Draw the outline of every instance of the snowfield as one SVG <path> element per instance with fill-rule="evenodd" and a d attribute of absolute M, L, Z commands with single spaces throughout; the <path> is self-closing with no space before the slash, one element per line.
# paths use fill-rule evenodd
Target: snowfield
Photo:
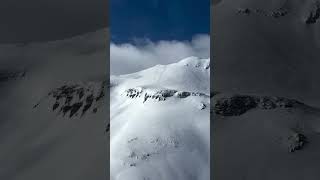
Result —
<path fill-rule="evenodd" d="M 110 101 L 110 111 L 111 115 L 110 126 L 110 166 L 111 180 L 189 180 L 193 179 L 202 180 L 209 180 L 210 144 L 210 63 L 210 59 L 200 59 L 196 57 L 190 57 L 173 64 L 165 65 L 160 65 L 132 74 L 117 76 L 111 76 Z"/>

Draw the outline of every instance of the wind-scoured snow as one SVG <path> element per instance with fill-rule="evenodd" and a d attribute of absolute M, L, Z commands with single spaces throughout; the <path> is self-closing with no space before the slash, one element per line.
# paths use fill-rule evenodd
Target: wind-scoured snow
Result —
<path fill-rule="evenodd" d="M 155 180 L 189 180 L 193 179 L 202 180 L 209 179 L 210 139 L 210 103 L 209 90 L 210 60 L 190 57 L 173 64 L 165 65 L 160 65 L 132 74 L 111 77 L 110 102 L 111 123 L 110 124 L 110 166 L 111 180 L 138 180 L 142 179 Z"/>

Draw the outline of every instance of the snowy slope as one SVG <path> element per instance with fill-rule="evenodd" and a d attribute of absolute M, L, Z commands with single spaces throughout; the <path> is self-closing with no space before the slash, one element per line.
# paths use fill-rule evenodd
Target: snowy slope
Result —
<path fill-rule="evenodd" d="M 101 44 L 93 41 L 90 34 L 69 39 L 52 42 L 32 43 L 23 46 L 9 45 L 0 45 L 1 58 L 0 85 L 0 112 L 1 116 L 0 125 L 0 180 L 30 180 L 35 179 L 58 180 L 73 180 L 106 179 L 108 172 L 108 158 L 109 150 L 108 133 L 104 132 L 109 110 L 100 104 L 106 105 L 109 100 L 106 96 L 96 100 L 100 96 L 102 81 L 107 79 L 105 66 L 106 62 L 105 43 L 102 33 L 94 33 Z M 81 108 L 70 118 L 70 112 L 75 110 L 77 105 L 68 110 L 68 102 L 64 101 L 72 96 L 71 104 L 83 102 Z M 82 99 L 78 99 L 78 95 L 71 90 L 80 91 L 84 90 Z M 53 105 L 59 101 L 59 105 L 53 112 Z M 65 112 L 65 116 L 63 116 L 64 111 L 59 112 L 62 107 Z M 94 98 L 91 104 L 91 94 Z M 101 53 L 97 52 L 101 46 Z M 91 51 L 85 51 L 88 47 Z M 57 99 L 61 94 L 61 99 Z M 93 112 L 97 106 L 97 111 Z"/>
<path fill-rule="evenodd" d="M 210 112 L 209 84 L 210 64 L 210 59 L 201 59 L 194 57 L 190 57 L 173 64 L 165 65 L 160 65 L 132 74 L 111 77 L 110 102 L 111 121 L 110 128 L 110 152 L 111 180 L 129 180 L 141 179 L 164 180 L 187 180 L 195 179 L 202 180 L 209 179 L 209 152 L 210 148 L 209 139 L 210 130 L 209 126 Z"/>
<path fill-rule="evenodd" d="M 213 29 L 212 50 L 215 57 L 213 62 L 217 68 L 214 70 L 215 76 L 211 79 L 215 90 L 223 92 L 270 94 L 280 96 L 288 96 L 300 99 L 309 104 L 313 104 L 319 107 L 319 70 L 320 26 L 320 19 L 316 18 L 320 15 L 320 0 L 239 0 L 235 1 L 231 0 L 222 0 L 212 8 L 212 31 Z"/>
<path fill-rule="evenodd" d="M 320 175 L 319 171 L 320 129 L 320 109 L 309 106 L 296 100 L 278 97 L 268 96 L 227 94 L 220 93 L 213 97 L 212 111 L 214 120 L 212 132 L 215 133 L 212 140 L 213 148 L 212 175 L 214 179 L 233 180 L 233 179 L 260 180 L 284 180 L 288 179 L 293 180 L 303 179 L 314 180 L 319 179 Z"/>
<path fill-rule="evenodd" d="M 0 147 L 1 149 L 0 160 L 0 179 L 12 179 L 16 180 L 29 179 L 55 179 L 59 178 L 75 179 L 102 178 L 106 178 L 107 158 L 108 149 L 107 146 L 107 137 L 105 133 L 105 126 L 107 113 L 105 108 L 100 108 L 99 103 L 94 101 L 92 106 L 85 113 L 86 102 L 79 111 L 80 112 L 72 117 L 71 114 L 74 108 L 68 110 L 68 104 L 65 104 L 64 98 L 59 99 L 61 103 L 54 113 L 52 108 L 56 101 L 55 96 L 46 96 L 47 93 L 51 92 L 50 87 L 30 86 L 30 84 L 37 84 L 41 82 L 32 77 L 27 74 L 24 78 L 11 80 L 2 83 L 1 94 L 1 102 L 0 107 L 2 111 Z M 90 96 L 91 92 L 86 92 L 83 98 L 85 103 Z M 77 96 L 74 97 L 70 104 L 76 104 Z M 97 112 L 93 113 L 94 107 L 99 107 Z M 60 85 L 54 85 L 58 90 Z M 57 92 L 54 87 L 52 92 Z M 97 88 L 101 84 L 97 82 Z M 103 105 L 106 105 L 104 99 Z M 59 113 L 61 107 L 62 111 Z M 65 116 L 62 115 L 66 112 Z"/>
<path fill-rule="evenodd" d="M 213 117 L 212 128 L 213 139 L 211 175 L 216 180 L 232 180 L 236 179 L 255 180 L 287 180 L 304 179 L 311 180 L 320 178 L 319 167 L 319 126 L 320 118 L 319 109 L 315 108 L 320 106 L 319 95 L 319 53 L 320 41 L 319 0 L 228 0 L 218 0 L 212 8 L 212 26 L 214 63 L 216 68 L 211 79 L 214 90 L 222 93 L 213 97 L 212 108 Z M 278 98 L 273 96 L 290 97 L 305 103 L 305 105 L 296 101 L 284 98 Z"/>

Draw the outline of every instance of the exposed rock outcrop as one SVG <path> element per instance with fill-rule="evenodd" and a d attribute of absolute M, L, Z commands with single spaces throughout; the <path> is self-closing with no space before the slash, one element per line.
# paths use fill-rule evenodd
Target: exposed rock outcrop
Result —
<path fill-rule="evenodd" d="M 300 102 L 295 100 L 279 97 L 258 96 L 240 95 L 232 95 L 234 96 L 215 98 L 213 106 L 213 110 L 216 114 L 226 116 L 238 116 L 252 109 L 256 108 L 263 109 L 268 110 L 266 109 L 285 108 L 292 108 L 294 107 L 303 104 Z"/>
<path fill-rule="evenodd" d="M 301 150 L 307 142 L 307 139 L 305 135 L 304 137 L 304 135 L 300 133 L 294 132 L 293 134 L 288 137 L 288 148 L 289 152 L 294 152 L 298 150 Z"/>
<path fill-rule="evenodd" d="M 165 101 L 167 98 L 172 97 L 182 98 L 186 98 L 190 96 L 202 96 L 209 97 L 209 96 L 203 93 L 195 92 L 180 91 L 169 89 L 150 89 L 138 87 L 136 88 L 131 88 L 126 90 L 124 94 L 128 97 L 131 98 L 138 98 L 142 96 L 144 98 L 143 101 L 144 102 L 145 102 L 150 99 L 156 100 L 159 101 Z"/>
<path fill-rule="evenodd" d="M 271 11 L 267 11 L 260 9 L 251 9 L 247 8 L 241 9 L 243 8 L 238 9 L 237 13 L 239 14 L 248 15 L 254 14 L 263 16 L 267 17 L 278 18 L 286 16 L 289 12 L 288 10 L 282 7 L 281 8 Z"/>
<path fill-rule="evenodd" d="M 315 4 L 314 10 L 311 11 L 305 21 L 306 24 L 315 24 L 320 17 L 320 2 L 317 1 Z"/>
<path fill-rule="evenodd" d="M 57 111 L 65 116 L 68 113 L 70 118 L 78 115 L 83 116 L 86 112 L 90 110 L 95 114 L 98 110 L 102 101 L 103 101 L 105 94 L 106 82 L 90 82 L 88 83 L 70 84 L 66 84 L 49 92 L 47 98 L 55 100 L 52 106 L 52 111 Z M 33 107 L 36 108 L 41 103 L 39 102 Z"/>

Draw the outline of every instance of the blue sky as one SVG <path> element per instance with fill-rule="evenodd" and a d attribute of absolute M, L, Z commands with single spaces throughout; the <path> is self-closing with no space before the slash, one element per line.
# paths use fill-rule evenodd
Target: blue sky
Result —
<path fill-rule="evenodd" d="M 135 39 L 148 39 L 152 41 L 167 40 L 175 40 L 182 41 L 186 40 L 190 41 L 195 34 L 209 34 L 210 30 L 210 0 L 110 0 L 110 8 L 111 14 L 110 18 L 111 36 L 111 41 L 115 43 L 130 43 L 135 42 Z"/>

